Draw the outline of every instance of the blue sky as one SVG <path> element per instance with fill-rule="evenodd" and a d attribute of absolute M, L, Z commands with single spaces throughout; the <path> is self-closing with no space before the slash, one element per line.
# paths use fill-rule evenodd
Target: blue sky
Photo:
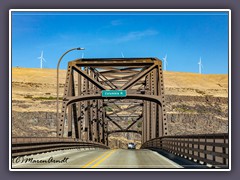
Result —
<path fill-rule="evenodd" d="M 228 12 L 12 12 L 12 66 L 38 68 L 41 66 L 38 58 L 42 50 L 44 51 L 44 57 L 47 62 L 43 64 L 43 68 L 56 68 L 57 62 L 61 55 L 67 50 L 76 47 L 83 47 L 87 50 L 81 51 L 75 51 L 71 52 L 65 56 L 61 64 L 60 68 L 65 69 L 68 61 L 81 58 L 84 52 L 84 58 L 111 58 L 122 57 L 122 52 L 125 57 L 155 57 L 162 59 L 167 53 L 167 59 L 168 63 L 167 70 L 181 72 L 194 72 L 198 73 L 198 63 L 200 56 L 203 64 L 202 74 L 224 74 L 228 73 Z"/>

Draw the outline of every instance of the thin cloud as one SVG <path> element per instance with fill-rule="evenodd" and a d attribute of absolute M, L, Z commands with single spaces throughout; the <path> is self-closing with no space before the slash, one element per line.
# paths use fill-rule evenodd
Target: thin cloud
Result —
<path fill-rule="evenodd" d="M 120 20 L 112 20 L 111 23 L 112 26 L 117 26 L 122 25 L 122 21 Z"/>
<path fill-rule="evenodd" d="M 158 31 L 152 30 L 147 30 L 143 31 L 136 31 L 130 32 L 127 34 L 117 39 L 117 42 L 125 42 L 133 40 L 137 40 L 147 36 L 153 36 L 158 34 Z"/>

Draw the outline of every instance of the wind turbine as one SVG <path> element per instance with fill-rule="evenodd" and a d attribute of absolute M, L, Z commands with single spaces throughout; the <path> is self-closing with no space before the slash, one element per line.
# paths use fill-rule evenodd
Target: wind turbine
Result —
<path fill-rule="evenodd" d="M 167 60 L 167 53 L 163 59 L 164 65 L 164 69 L 166 72 L 167 68 L 167 63 L 168 65 Z"/>
<path fill-rule="evenodd" d="M 44 60 L 46 63 L 46 61 L 43 57 L 43 50 L 41 53 L 41 56 L 37 58 L 40 59 L 40 67 L 42 70 L 42 65 Z"/>
<path fill-rule="evenodd" d="M 199 67 L 199 74 L 203 74 L 202 73 L 203 64 L 202 66 L 201 56 L 200 59 L 198 63 Z"/>
<path fill-rule="evenodd" d="M 121 53 L 123 59 L 124 57 L 124 56 L 122 52 Z"/>

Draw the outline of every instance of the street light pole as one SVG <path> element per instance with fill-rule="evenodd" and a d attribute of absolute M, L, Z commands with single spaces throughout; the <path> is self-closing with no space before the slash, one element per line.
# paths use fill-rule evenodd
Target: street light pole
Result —
<path fill-rule="evenodd" d="M 79 48 L 73 48 L 67 51 L 62 55 L 58 61 L 57 68 L 57 125 L 58 127 L 59 112 L 59 69 L 60 63 L 64 56 L 71 51 L 76 50 L 84 50 L 84 48 L 77 47 Z"/>

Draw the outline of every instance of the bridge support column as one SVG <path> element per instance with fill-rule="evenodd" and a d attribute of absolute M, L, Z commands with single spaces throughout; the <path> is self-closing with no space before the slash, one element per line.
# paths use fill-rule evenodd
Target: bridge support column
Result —
<path fill-rule="evenodd" d="M 99 132 L 99 110 L 98 106 L 99 100 L 93 100 L 93 104 L 92 102 L 93 108 L 93 117 L 92 121 L 93 125 L 92 123 L 93 131 L 93 141 L 98 142 L 100 141 Z M 97 82 L 98 80 L 98 75 L 93 72 L 95 71 L 91 71 L 93 79 L 94 78 Z M 93 84 L 92 90 L 93 90 L 92 94 L 97 94 L 97 87 L 94 85 Z"/>
<path fill-rule="evenodd" d="M 98 129 L 99 135 L 98 142 L 103 143 L 103 132 L 104 134 L 103 129 L 103 124 L 102 126 L 103 122 L 103 102 L 102 100 L 98 100 L 97 108 L 98 114 Z"/>
<path fill-rule="evenodd" d="M 142 123 L 143 121 L 142 126 L 142 143 L 146 142 L 147 140 L 147 132 L 146 134 L 147 130 L 147 101 L 144 101 L 143 106 L 143 119 Z"/>
<path fill-rule="evenodd" d="M 83 104 L 82 102 L 78 102 L 78 129 L 79 139 L 82 139 L 83 123 L 82 108 L 82 104 Z M 82 90 L 82 77 L 78 74 L 78 96 L 81 96 Z"/>
<path fill-rule="evenodd" d="M 98 114 L 97 109 L 97 100 L 93 100 L 92 109 L 93 116 L 91 117 L 93 118 L 92 121 L 92 126 L 93 132 L 92 130 L 93 136 L 93 141 L 98 142 L 98 134 L 97 121 L 98 121 L 97 117 L 98 119 L 97 114 Z"/>
<path fill-rule="evenodd" d="M 67 106 L 66 103 L 67 102 L 65 99 L 70 96 L 75 96 L 75 91 L 74 76 L 74 72 L 72 68 L 68 64 L 68 69 L 67 74 L 66 81 L 64 89 L 63 101 L 62 108 L 58 122 L 58 137 L 63 137 L 64 131 L 64 124 L 66 116 L 66 108 L 67 110 L 67 118 L 68 122 L 67 129 L 68 127 L 67 136 L 69 137 L 73 137 L 73 123 L 74 121 L 75 138 L 79 138 L 78 125 L 77 120 L 78 122 L 77 115 L 77 110 L 76 103 L 71 104 Z"/>
<path fill-rule="evenodd" d="M 108 130 L 108 121 L 106 119 L 106 113 L 104 109 L 103 116 L 103 124 L 104 138 L 104 144 L 108 146 L 108 132 L 107 134 Z"/>
<path fill-rule="evenodd" d="M 68 105 L 68 109 L 67 107 L 68 111 L 67 110 L 68 118 L 67 117 L 68 124 L 68 135 L 66 136 L 71 137 L 73 136 L 72 133 L 72 117 L 73 119 L 72 112 L 72 105 Z M 73 74 L 72 69 L 70 75 L 69 80 L 69 84 L 68 91 L 67 95 L 72 96 L 72 82 L 73 84 L 72 79 L 72 72 Z"/>
<path fill-rule="evenodd" d="M 77 107 L 75 102 L 73 105 L 72 103 L 72 114 L 73 112 L 72 116 L 73 114 L 74 126 L 75 134 L 75 138 L 79 139 L 78 124 L 77 111 Z M 70 82 L 71 86 L 71 96 L 75 96 L 75 86 L 74 75 L 74 71 L 72 71 L 71 74 L 71 84 Z"/>
<path fill-rule="evenodd" d="M 151 139 L 151 102 L 147 101 L 146 104 L 146 120 L 147 128 L 146 132 L 147 136 L 147 140 L 146 138 L 147 141 Z M 151 81 L 151 78 L 149 74 L 148 74 L 146 78 L 146 84 L 147 94 L 150 95 L 151 93 L 151 85 L 150 87 L 151 83 L 150 85 Z"/>
<path fill-rule="evenodd" d="M 158 95 L 161 99 L 162 103 L 162 107 L 159 106 L 158 111 L 159 111 L 158 114 L 159 118 L 157 119 L 159 120 L 158 123 L 159 134 L 158 136 L 160 137 L 168 135 L 167 118 L 165 103 L 165 99 L 164 88 L 163 78 L 162 63 L 158 62 L 158 80 Z"/>
<path fill-rule="evenodd" d="M 63 137 L 64 131 L 65 118 L 66 114 L 67 107 L 66 100 L 65 100 L 69 94 L 70 80 L 71 75 L 72 71 L 72 69 L 70 65 L 68 63 L 68 67 L 66 76 L 66 80 L 64 88 L 63 100 L 62 105 L 60 116 L 58 120 L 57 137 Z"/>
<path fill-rule="evenodd" d="M 156 138 L 156 127 L 157 123 L 156 123 L 158 119 L 157 118 L 157 106 L 156 108 L 157 104 L 155 102 L 151 102 L 151 139 Z M 150 72 L 151 78 L 150 87 L 151 91 L 151 95 L 157 95 L 157 69 L 155 69 L 157 68 L 153 69 L 151 73 Z"/>
<path fill-rule="evenodd" d="M 68 135 L 66 136 L 71 137 L 72 137 L 72 105 L 69 105 L 68 108 L 68 120 L 67 118 L 68 124 Z"/>
<path fill-rule="evenodd" d="M 83 106 L 82 105 L 83 109 L 82 109 L 84 120 L 84 139 L 87 141 L 89 141 L 90 137 L 89 139 L 89 128 L 90 130 L 89 125 L 89 103 L 88 101 L 84 101 Z M 89 80 L 88 82 L 86 78 L 84 78 L 83 83 L 83 94 L 86 95 L 88 94 L 89 88 Z M 84 68 L 84 72 L 86 73 L 88 72 L 86 68 Z"/>

